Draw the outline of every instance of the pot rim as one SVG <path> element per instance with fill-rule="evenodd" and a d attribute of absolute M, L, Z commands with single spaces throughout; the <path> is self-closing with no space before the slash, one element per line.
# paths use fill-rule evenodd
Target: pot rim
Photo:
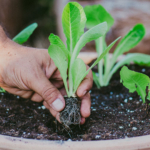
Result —
<path fill-rule="evenodd" d="M 98 55 L 97 56 L 97 52 L 80 52 L 78 58 L 80 58 L 87 64 L 91 63 L 92 61 L 92 60 L 96 59 Z M 120 55 L 117 59 L 117 61 L 121 60 L 126 56 L 124 55 Z M 110 53 L 109 54 L 109 58 L 111 59 L 113 55 Z"/>
<path fill-rule="evenodd" d="M 3 150 L 42 150 L 40 149 L 49 150 L 59 150 L 57 149 L 65 150 L 94 150 L 118 150 L 131 150 L 135 149 L 142 150 L 148 150 L 150 147 L 150 135 L 141 136 L 122 139 L 105 140 L 93 141 L 58 141 L 42 140 L 30 139 L 20 138 L 2 135 L 0 135 L 0 149 Z"/>

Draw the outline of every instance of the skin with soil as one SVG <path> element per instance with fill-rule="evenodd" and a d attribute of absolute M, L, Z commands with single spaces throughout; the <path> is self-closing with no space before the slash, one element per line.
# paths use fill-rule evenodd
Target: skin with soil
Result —
<path fill-rule="evenodd" d="M 91 99 L 92 103 L 91 110 L 91 116 L 87 119 L 85 124 L 81 126 L 77 125 L 71 125 L 70 127 L 72 131 L 69 135 L 64 126 L 58 123 L 44 106 L 40 103 L 36 103 L 29 100 L 20 98 L 16 96 L 6 93 L 7 94 L 1 93 L 0 98 L 0 134 L 4 135 L 8 135 L 18 137 L 38 139 L 59 140 L 87 141 L 92 140 L 97 140 L 118 139 L 150 134 L 150 114 L 145 119 L 146 113 L 145 109 L 146 105 L 142 103 L 141 98 L 135 93 L 129 93 L 127 89 L 120 83 L 120 76 L 118 71 L 112 78 L 109 86 L 104 87 L 99 90 L 94 86 L 91 91 Z M 136 65 L 130 65 L 129 69 L 144 73 L 150 76 L 150 67 L 140 67 Z"/>

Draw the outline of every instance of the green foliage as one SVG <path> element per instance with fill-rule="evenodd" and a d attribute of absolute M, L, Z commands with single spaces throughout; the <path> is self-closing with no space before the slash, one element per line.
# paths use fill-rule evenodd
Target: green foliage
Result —
<path fill-rule="evenodd" d="M 64 52 L 67 59 L 69 58 L 70 54 L 64 43 L 62 41 L 57 35 L 51 34 L 49 37 L 49 41 L 51 41 L 51 45 L 56 45 L 57 46 Z"/>
<path fill-rule="evenodd" d="M 99 61 L 103 58 L 104 58 L 104 57 L 114 45 L 120 38 L 121 37 L 118 38 L 108 46 L 104 52 L 100 55 L 90 68 L 92 68 L 97 64 L 98 64 Z"/>
<path fill-rule="evenodd" d="M 98 77 L 96 73 L 92 71 L 94 81 L 98 89 L 99 88 L 100 88 L 99 78 Z"/>
<path fill-rule="evenodd" d="M 48 49 L 48 52 L 51 57 L 55 63 L 56 67 L 58 68 L 63 79 L 64 84 L 66 89 L 67 94 L 68 94 L 67 81 L 67 70 L 68 64 L 65 54 L 59 46 L 55 45 L 51 45 Z"/>
<path fill-rule="evenodd" d="M 103 22 L 107 22 L 108 27 L 108 31 L 114 23 L 114 20 L 112 16 L 107 12 L 103 6 L 99 5 L 91 5 L 89 6 L 85 6 L 84 9 L 87 19 L 86 26 L 88 28 L 90 28 L 98 24 Z"/>
<path fill-rule="evenodd" d="M 80 82 L 80 78 L 81 80 L 85 77 L 82 77 L 83 75 L 86 71 L 86 67 L 84 62 L 82 62 L 84 61 L 78 58 L 74 61 L 74 62 L 72 66 L 71 75 L 72 73 L 73 87 L 73 92 L 75 93 L 81 81 Z"/>
<path fill-rule="evenodd" d="M 77 88 L 83 79 L 95 65 L 97 65 L 99 61 L 101 61 L 104 57 L 109 51 L 118 40 L 120 38 L 117 39 L 108 46 L 104 51 L 97 59 L 87 71 L 83 74 L 82 74 L 81 78 L 79 78 L 77 85 L 75 89 L 76 92 Z"/>
<path fill-rule="evenodd" d="M 6 91 L 2 88 L 0 88 L 0 93 L 5 93 Z"/>
<path fill-rule="evenodd" d="M 114 73 L 122 66 L 125 65 L 132 63 L 131 62 L 135 64 L 142 65 L 150 66 L 150 56 L 145 54 L 135 53 L 129 54 L 131 53 L 127 54 L 124 58 L 114 65 L 114 66 L 110 72 L 107 77 L 107 81 L 108 83 Z"/>
<path fill-rule="evenodd" d="M 67 47 L 71 54 L 73 53 L 74 48 L 80 37 L 84 32 L 84 29 L 86 21 L 86 17 L 84 12 L 82 6 L 76 2 L 71 2 L 73 3 L 68 3 L 64 9 L 63 11 L 62 18 L 63 30 L 67 39 Z"/>
<path fill-rule="evenodd" d="M 126 34 L 124 38 L 121 39 L 123 40 L 121 40 L 116 48 L 113 56 L 116 61 L 116 57 L 117 57 L 133 48 L 142 40 L 145 34 L 145 29 L 143 25 L 142 24 L 138 24 L 136 25 Z"/>
<path fill-rule="evenodd" d="M 146 62 L 147 64 L 149 59 L 150 61 L 150 56 L 141 54 L 135 54 L 127 55 L 126 57 L 116 64 L 115 64 L 117 60 L 118 56 L 119 56 L 133 48 L 142 40 L 145 34 L 145 29 L 143 25 L 141 24 L 137 24 L 125 35 L 119 43 L 114 52 L 111 59 L 110 59 L 108 53 L 104 58 L 104 70 L 103 67 L 103 61 L 100 61 L 98 64 L 98 70 L 99 74 L 98 76 L 94 75 L 93 78 L 98 88 L 100 88 L 100 86 L 104 86 L 108 85 L 110 80 L 112 76 L 119 68 L 120 67 L 125 64 L 129 64 L 130 62 L 134 62 L 140 64 L 144 63 Z M 87 28 L 90 28 L 98 23 L 107 22 L 108 26 L 108 29 L 110 29 L 114 22 L 114 20 L 110 14 L 100 5 L 94 5 L 92 6 L 86 6 L 84 9 L 87 17 L 87 21 L 86 24 Z M 98 56 L 102 54 L 106 46 L 105 38 L 106 34 L 95 40 L 97 53 L 98 53 Z M 98 86 L 98 82 L 99 80 L 99 84 Z"/>
<path fill-rule="evenodd" d="M 148 87 L 149 90 L 150 88 L 150 79 L 147 75 L 133 71 L 129 70 L 125 65 L 121 70 L 120 73 L 121 81 L 125 87 L 129 89 L 129 93 L 130 92 L 132 93 L 136 91 L 138 94 L 139 95 L 140 95 L 143 101 L 143 103 L 145 103 L 146 93 L 146 88 Z M 150 95 L 149 93 L 147 99 L 149 99 L 150 101 Z"/>
<path fill-rule="evenodd" d="M 108 23 L 104 22 L 102 23 L 101 23 L 97 25 L 94 27 L 93 27 L 89 30 L 83 34 L 77 43 L 74 50 L 73 55 L 73 56 L 77 57 L 80 51 L 86 44 L 87 43 L 98 38 L 102 36 L 106 33 L 107 25 L 107 24 Z"/>
<path fill-rule="evenodd" d="M 30 25 L 23 30 L 17 35 L 12 39 L 13 41 L 19 44 L 22 44 L 26 42 L 29 38 L 33 32 L 37 27 L 38 26 L 37 23 L 34 23 Z"/>
<path fill-rule="evenodd" d="M 100 23 L 92 27 L 91 29 L 84 33 L 84 29 L 86 21 L 86 17 L 83 8 L 78 3 L 74 2 L 69 2 L 65 7 L 62 16 L 62 22 L 64 33 L 66 37 L 67 41 L 66 40 L 67 48 L 65 46 L 58 36 L 51 34 L 49 38 L 51 44 L 48 50 L 50 56 L 53 60 L 55 64 L 58 68 L 63 79 L 67 93 L 69 97 L 74 95 L 75 94 L 78 87 L 84 78 L 95 65 L 107 54 L 110 49 L 115 43 L 117 40 L 115 41 L 107 47 L 94 63 L 88 70 L 86 70 L 86 66 L 82 60 L 78 58 L 77 57 L 80 51 L 85 45 L 86 43 L 99 38 L 100 37 L 105 35 L 107 31 L 107 24 L 106 22 Z M 69 81 L 69 88 L 67 85 L 67 78 Z"/>

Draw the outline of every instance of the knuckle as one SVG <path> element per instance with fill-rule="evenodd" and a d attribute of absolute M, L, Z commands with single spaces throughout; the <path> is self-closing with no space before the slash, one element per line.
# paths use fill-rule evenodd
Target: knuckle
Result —
<path fill-rule="evenodd" d="M 48 100 L 54 101 L 52 100 L 56 99 L 56 97 L 58 93 L 55 87 L 46 87 L 43 89 L 42 96 L 43 97 L 45 101 L 50 101 Z"/>

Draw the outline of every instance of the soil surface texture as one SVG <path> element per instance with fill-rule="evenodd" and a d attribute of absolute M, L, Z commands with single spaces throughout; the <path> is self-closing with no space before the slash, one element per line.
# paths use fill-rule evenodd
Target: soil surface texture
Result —
<path fill-rule="evenodd" d="M 36 103 L 29 100 L 20 98 L 19 96 L 15 96 L 8 93 L 1 93 L 0 98 L 0 134 L 18 137 L 38 139 L 58 140 L 75 141 L 103 140 L 112 139 L 118 139 L 150 134 L 150 115 L 146 116 L 146 110 L 145 112 L 146 105 L 142 103 L 142 99 L 135 93 L 130 94 L 126 88 L 120 83 L 120 76 L 118 71 L 112 78 L 109 86 L 98 89 L 94 86 L 92 90 L 90 91 L 91 95 L 92 104 L 91 109 L 91 116 L 87 119 L 85 124 L 81 126 L 77 125 L 75 126 L 71 126 L 71 131 L 68 132 L 65 127 L 58 123 L 56 121 L 45 107 L 40 103 Z M 140 67 L 136 65 L 132 65 L 128 68 L 141 72 L 142 72 L 150 76 L 150 68 L 146 67 Z"/>

